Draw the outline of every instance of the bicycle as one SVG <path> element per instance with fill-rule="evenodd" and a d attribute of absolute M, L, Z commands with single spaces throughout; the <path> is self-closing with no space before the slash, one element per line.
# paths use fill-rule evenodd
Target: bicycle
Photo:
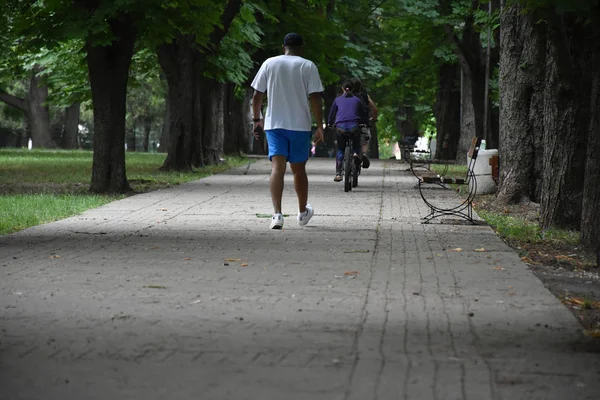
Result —
<path fill-rule="evenodd" d="M 360 174 L 362 162 L 362 151 L 360 150 L 356 157 L 354 157 L 353 146 L 354 141 L 360 142 L 361 126 L 349 131 L 344 130 L 340 128 L 336 128 L 341 135 L 348 135 L 344 152 L 344 161 L 342 165 L 342 173 L 344 177 L 344 191 L 347 192 L 358 186 L 358 177 Z"/>

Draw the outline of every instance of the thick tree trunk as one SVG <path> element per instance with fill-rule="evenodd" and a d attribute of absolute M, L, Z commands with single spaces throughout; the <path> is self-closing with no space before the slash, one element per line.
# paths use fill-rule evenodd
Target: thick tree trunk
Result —
<path fill-rule="evenodd" d="M 168 170 L 189 171 L 192 169 L 194 156 L 192 147 L 193 137 L 199 135 L 194 129 L 194 114 L 195 83 L 194 56 L 193 48 L 195 41 L 195 37 L 191 35 L 178 37 L 170 43 L 159 46 L 158 51 L 158 59 L 167 79 L 168 87 L 168 110 L 169 136 L 167 146 L 167 157 L 161 169 Z"/>
<path fill-rule="evenodd" d="M 169 97 L 169 133 L 168 154 L 162 168 L 168 170 L 188 171 L 197 166 L 203 166 L 206 159 L 214 160 L 215 154 L 206 155 L 202 152 L 207 146 L 203 142 L 203 135 L 202 128 L 206 126 L 205 103 L 204 99 L 208 94 L 202 86 L 204 80 L 202 76 L 204 64 L 202 60 L 215 52 L 241 7 L 242 0 L 229 0 L 226 5 L 221 17 L 219 26 L 215 26 L 208 40 L 209 45 L 205 53 L 200 53 L 196 47 L 194 35 L 181 35 L 176 38 L 171 43 L 160 45 L 158 49 L 159 62 L 167 78 Z M 207 147 L 212 151 L 216 147 L 216 151 L 220 153 L 216 156 L 217 162 L 222 153 L 223 135 L 219 142 L 212 143 Z"/>
<path fill-rule="evenodd" d="M 377 124 L 374 122 L 372 122 L 370 128 L 371 138 L 369 144 L 369 154 L 370 158 L 375 159 L 379 159 L 379 146 L 378 135 Z"/>
<path fill-rule="evenodd" d="M 536 23 L 537 19 L 535 15 L 524 13 L 521 7 L 514 5 L 504 10 L 501 21 L 501 51 L 499 81 L 500 89 L 500 144 L 499 148 L 500 172 L 500 180 L 497 201 L 503 204 L 518 202 L 523 199 L 538 200 L 538 189 L 541 176 L 541 161 L 543 157 L 543 93 L 545 62 L 545 26 Z"/>
<path fill-rule="evenodd" d="M 459 66 L 456 64 L 442 64 L 439 73 L 439 90 L 436 98 L 435 111 L 437 136 L 436 138 L 437 142 L 436 153 L 433 158 L 440 159 L 455 159 L 460 132 L 460 90 L 458 82 Z"/>
<path fill-rule="evenodd" d="M 253 93 L 252 89 L 248 88 L 244 92 L 244 97 L 241 104 L 240 115 L 240 140 L 242 144 L 243 142 L 243 147 L 241 147 L 246 154 L 250 153 L 252 149 L 251 145 L 252 131 L 253 126 L 251 120 L 252 115 L 250 113 L 251 101 Z"/>
<path fill-rule="evenodd" d="M 43 80 L 34 74 L 31 78 L 29 87 L 28 96 L 29 115 L 31 132 L 31 137 L 34 147 L 39 148 L 54 148 L 57 147 L 51 137 L 49 110 L 47 103 L 48 97 L 48 87 L 44 84 Z"/>
<path fill-rule="evenodd" d="M 594 52 L 595 61 L 591 70 L 594 75 L 593 81 L 590 112 L 591 118 L 590 127 L 588 133 L 588 139 L 586 163 L 582 208 L 581 229 L 581 243 L 585 246 L 597 252 L 600 258 L 600 49 L 596 48 Z"/>
<path fill-rule="evenodd" d="M 168 96 L 168 89 L 165 98 L 165 108 L 160 139 L 158 148 L 158 152 L 164 153 L 168 153 L 168 147 L 170 140 L 170 135 L 169 137 L 170 129 L 170 123 L 171 125 L 170 116 L 170 104 Z"/>
<path fill-rule="evenodd" d="M 544 141 L 546 150 L 544 154 L 544 174 L 543 179 L 540 220 L 543 228 L 556 227 L 579 229 L 581 220 L 583 185 L 585 169 L 585 149 L 590 118 L 589 114 L 590 86 L 589 73 L 590 63 L 587 43 L 582 27 L 577 25 L 574 17 L 552 13 L 549 19 L 547 53 L 544 119 L 545 130 Z"/>
<path fill-rule="evenodd" d="M 481 43 L 480 34 L 474 27 L 474 15 L 470 15 L 465 21 L 461 39 L 455 34 L 451 25 L 445 26 L 446 34 L 455 44 L 454 49 L 462 71 L 461 90 L 462 97 L 461 102 L 461 131 L 456 158 L 459 163 L 466 163 L 466 154 L 470 145 L 472 137 L 476 136 L 484 139 L 491 137 L 489 124 L 485 124 L 485 117 L 490 115 L 490 102 L 486 100 L 486 86 L 487 82 L 486 75 L 486 55 Z M 474 0 L 472 5 L 474 9 L 481 6 Z M 450 2 L 443 2 L 447 13 Z"/>
<path fill-rule="evenodd" d="M 214 165 L 218 164 L 223 153 L 224 128 L 227 85 L 223 84 L 211 79 L 204 79 L 202 83 L 203 90 L 207 95 L 203 104 L 205 112 L 204 124 L 202 128 L 202 137 L 204 160 L 204 165 Z"/>
<path fill-rule="evenodd" d="M 150 137 L 152 126 L 152 117 L 148 116 L 147 116 L 143 118 L 144 137 L 143 142 L 143 149 L 144 153 L 149 151 L 149 147 Z"/>
<path fill-rule="evenodd" d="M 419 127 L 415 122 L 413 117 L 414 115 L 414 108 L 407 106 L 401 106 L 397 112 L 396 117 L 396 127 L 402 139 L 409 136 L 418 136 L 419 132 Z"/>
<path fill-rule="evenodd" d="M 330 111 L 334 101 L 337 96 L 339 89 L 338 84 L 332 84 L 327 86 L 326 86 L 323 94 L 324 110 L 324 121 L 327 125 L 329 122 L 328 120 Z M 334 148 L 338 149 L 335 144 L 336 138 L 336 134 L 335 129 L 327 127 L 324 132 L 325 140 L 325 144 L 327 149 Z"/>
<path fill-rule="evenodd" d="M 62 148 L 67 149 L 74 149 L 78 148 L 78 136 L 80 117 L 80 103 L 75 103 L 65 109 L 65 122 L 64 131 L 62 139 Z"/>
<path fill-rule="evenodd" d="M 456 149 L 456 161 L 461 164 L 466 164 L 467 161 L 466 156 L 471 142 L 471 138 L 477 135 L 477 132 L 475 120 L 475 111 L 473 107 L 473 99 L 472 94 L 471 81 L 464 72 L 462 72 L 461 87 L 460 116 L 460 135 Z"/>
<path fill-rule="evenodd" d="M 125 125 L 127 82 L 136 34 L 132 19 L 126 14 L 118 17 L 114 20 L 108 21 L 112 33 L 115 37 L 110 45 L 102 46 L 94 45 L 92 38 L 88 38 L 87 50 L 88 67 L 92 94 L 94 118 L 93 157 L 92 177 L 90 191 L 98 193 L 124 193 L 131 190 L 126 177 L 125 160 Z"/>
<path fill-rule="evenodd" d="M 226 86 L 226 98 L 224 128 L 224 139 L 223 150 L 225 154 L 239 154 L 248 152 L 248 140 L 250 133 L 250 128 L 248 123 L 248 119 L 251 93 L 247 89 L 244 93 L 243 99 L 237 98 L 235 94 L 235 84 L 229 82 Z"/>

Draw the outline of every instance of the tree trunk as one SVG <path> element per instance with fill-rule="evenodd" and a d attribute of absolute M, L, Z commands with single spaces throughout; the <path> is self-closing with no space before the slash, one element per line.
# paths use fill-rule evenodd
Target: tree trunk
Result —
<path fill-rule="evenodd" d="M 543 93 L 545 62 L 545 49 L 546 39 L 544 25 L 536 24 L 537 18 L 534 14 L 524 14 L 523 9 L 516 4 L 505 9 L 501 18 L 501 50 L 499 79 L 500 93 L 500 144 L 499 148 L 500 178 L 497 201 L 502 204 L 520 201 L 524 199 L 536 200 L 541 176 L 541 161 L 543 157 Z"/>
<path fill-rule="evenodd" d="M 203 91 L 207 94 L 204 98 L 203 107 L 205 111 L 204 125 L 201 130 L 202 134 L 202 138 L 204 159 L 204 165 L 214 165 L 218 164 L 223 153 L 224 130 L 225 112 L 227 85 L 216 81 L 212 79 L 203 79 L 202 84 Z"/>
<path fill-rule="evenodd" d="M 54 148 L 57 147 L 51 137 L 50 124 L 49 109 L 46 103 L 48 99 L 48 87 L 44 84 L 43 79 L 35 76 L 35 73 L 31 78 L 28 93 L 29 119 L 30 119 L 31 137 L 34 147 L 39 148 Z"/>
<path fill-rule="evenodd" d="M 396 127 L 402 138 L 403 139 L 408 136 L 414 137 L 419 135 L 419 127 L 415 122 L 413 118 L 414 114 L 414 109 L 410 106 L 401 106 L 397 112 L 396 117 Z"/>
<path fill-rule="evenodd" d="M 168 153 L 168 145 L 170 141 L 170 123 L 171 125 L 170 116 L 170 105 L 168 91 L 167 89 L 165 96 L 165 108 L 160 139 L 159 141 L 158 152 L 164 153 Z"/>
<path fill-rule="evenodd" d="M 147 116 L 143 118 L 144 137 L 143 142 L 143 151 L 148 153 L 149 149 L 149 141 L 151 132 L 152 124 L 152 117 L 148 116 Z"/>
<path fill-rule="evenodd" d="M 462 76 L 461 81 L 460 120 L 460 135 L 456 150 L 456 161 L 461 164 L 467 164 L 466 155 L 471 142 L 471 138 L 477 135 L 475 120 L 475 111 L 473 107 L 473 102 L 471 86 L 471 79 L 467 78 L 465 73 L 461 72 Z"/>
<path fill-rule="evenodd" d="M 555 14 L 551 11 L 548 28 L 548 35 L 544 106 L 544 120 L 545 128 L 544 143 L 547 150 L 544 154 L 544 174 L 543 179 L 540 220 L 543 228 L 556 227 L 579 229 L 581 218 L 587 135 L 590 120 L 589 107 L 591 81 L 589 79 L 590 60 L 585 35 L 573 16 Z"/>
<path fill-rule="evenodd" d="M 437 137 L 436 136 L 437 143 L 435 159 L 456 159 L 456 155 L 457 147 L 460 136 L 460 89 L 457 83 L 459 71 L 459 66 L 456 64 L 442 64 L 439 73 L 439 88 L 436 99 L 435 110 Z"/>
<path fill-rule="evenodd" d="M 480 33 L 474 28 L 474 15 L 470 15 L 465 21 L 461 39 L 455 34 L 451 25 L 445 25 L 446 36 L 454 43 L 454 50 L 456 54 L 462 71 L 461 80 L 461 131 L 456 158 L 459 163 L 466 164 L 466 154 L 470 145 L 472 137 L 486 138 L 490 136 L 489 127 L 484 120 L 485 116 L 489 116 L 490 105 L 486 98 L 486 58 L 481 44 Z M 479 3 L 473 0 L 473 9 L 479 7 Z M 446 7 L 451 3 L 445 2 Z"/>
<path fill-rule="evenodd" d="M 594 63 L 591 70 L 594 75 L 592 88 L 591 105 L 590 112 L 591 118 L 590 127 L 588 133 L 588 139 L 586 163 L 582 208 L 581 229 L 581 243 L 585 246 L 596 251 L 600 255 L 600 49 L 596 48 L 594 52 Z M 595 28 L 599 25 L 594 24 Z"/>
<path fill-rule="evenodd" d="M 131 190 L 126 177 L 125 160 L 125 126 L 127 82 L 136 34 L 133 19 L 129 15 L 125 14 L 107 22 L 114 37 L 112 44 L 103 46 L 93 44 L 93 37 L 88 37 L 87 46 L 87 59 L 92 95 L 94 119 L 93 158 L 92 177 L 90 191 L 98 193 L 124 193 Z"/>
<path fill-rule="evenodd" d="M 193 137 L 199 134 L 194 131 L 194 118 L 195 82 L 194 75 L 198 72 L 194 70 L 194 53 L 192 49 L 195 42 L 195 37 L 191 35 L 178 37 L 170 43 L 159 46 L 158 51 L 158 59 L 167 79 L 168 87 L 168 100 L 167 104 L 169 121 L 169 135 L 167 147 L 167 157 L 161 169 L 167 170 L 190 171 L 192 167 L 194 155 L 192 145 Z"/>
<path fill-rule="evenodd" d="M 157 52 L 160 64 L 167 78 L 168 85 L 169 107 L 169 133 L 168 154 L 162 168 L 168 170 L 190 171 L 194 167 L 203 165 L 207 159 L 214 160 L 215 154 L 208 155 L 203 154 L 204 147 L 220 152 L 216 157 L 217 162 L 222 153 L 223 136 L 220 137 L 220 143 L 216 141 L 207 146 L 203 142 L 204 138 L 202 130 L 208 117 L 205 112 L 205 97 L 210 95 L 202 86 L 206 80 L 203 78 L 204 66 L 203 60 L 208 56 L 215 53 L 241 7 L 242 0 L 228 0 L 219 23 L 210 35 L 205 53 L 200 53 L 196 46 L 194 35 L 181 35 L 177 37 L 170 43 L 160 45 Z"/>
<path fill-rule="evenodd" d="M 370 128 L 371 138 L 369 144 L 369 154 L 370 158 L 375 159 L 379 159 L 379 148 L 378 133 L 377 126 L 376 122 L 372 122 Z"/>
<path fill-rule="evenodd" d="M 235 94 L 235 84 L 231 83 L 226 83 L 226 103 L 225 110 L 226 116 L 224 122 L 224 140 L 223 149 L 225 154 L 235 154 L 239 155 L 243 152 L 248 153 L 248 139 L 250 135 L 250 129 L 248 115 L 249 116 L 251 92 L 248 90 L 244 91 L 243 99 L 238 99 Z"/>
<path fill-rule="evenodd" d="M 331 108 L 337 96 L 338 92 L 338 84 L 332 84 L 327 86 L 326 86 L 323 94 L 324 112 L 324 122 L 328 125 L 329 121 L 328 119 Z M 324 131 L 324 138 L 326 149 L 335 148 L 337 151 L 337 147 L 335 143 L 336 139 L 336 134 L 335 129 L 330 128 L 327 126 Z"/>
<path fill-rule="evenodd" d="M 135 152 L 136 150 L 136 120 L 135 116 L 132 116 L 133 118 L 131 129 L 127 132 L 127 140 L 126 138 L 127 146 L 127 151 L 130 152 Z"/>
<path fill-rule="evenodd" d="M 67 149 L 78 149 L 78 134 L 80 118 L 80 103 L 75 103 L 65 109 L 65 124 L 64 133 L 62 139 L 62 148 Z"/>

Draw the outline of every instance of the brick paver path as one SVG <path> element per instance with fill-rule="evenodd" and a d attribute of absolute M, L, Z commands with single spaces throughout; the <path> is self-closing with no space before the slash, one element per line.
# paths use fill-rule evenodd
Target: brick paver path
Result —
<path fill-rule="evenodd" d="M 79 216 L 0 238 L 0 399 L 254 399 L 259 400 L 476 399 L 598 399 L 600 395 L 600 355 L 586 343 L 576 320 L 489 227 L 443 224 L 422 225 L 419 220 L 427 211 L 414 186 L 415 179 L 401 163 L 377 161 L 360 178 L 360 187 L 347 194 L 333 180 L 334 165 L 331 159 L 312 159 L 308 165 L 315 218 L 303 229 L 296 224 L 296 205 L 291 175 L 287 175 L 283 211 L 289 214 L 283 231 L 269 231 L 269 221 L 256 215 L 271 212 L 268 184 L 269 164 L 262 158 L 254 164 L 185 185 L 123 199 Z M 446 197 L 452 192 L 432 188 Z"/>

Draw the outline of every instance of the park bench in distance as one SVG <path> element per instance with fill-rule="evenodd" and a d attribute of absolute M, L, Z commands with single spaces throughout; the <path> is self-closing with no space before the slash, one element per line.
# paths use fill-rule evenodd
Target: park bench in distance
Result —
<path fill-rule="evenodd" d="M 430 213 L 422 219 L 424 223 L 428 223 L 433 219 L 442 216 L 457 216 L 465 219 L 474 224 L 475 222 L 472 216 L 472 203 L 477 191 L 477 184 L 474 169 L 481 142 L 481 138 L 473 137 L 468 153 L 469 161 L 467 171 L 465 176 L 448 176 L 448 166 L 451 160 L 431 160 L 426 169 L 413 169 L 411 163 L 411 170 L 418 180 L 418 189 L 423 200 L 430 209 Z M 436 184 L 444 186 L 448 184 L 452 184 L 462 186 L 466 186 L 468 191 L 466 198 L 459 198 L 456 206 L 444 206 L 437 204 L 431 199 L 426 194 L 423 190 L 426 184 Z M 433 163 L 443 163 L 445 170 L 440 174 L 430 171 L 429 165 Z"/>

